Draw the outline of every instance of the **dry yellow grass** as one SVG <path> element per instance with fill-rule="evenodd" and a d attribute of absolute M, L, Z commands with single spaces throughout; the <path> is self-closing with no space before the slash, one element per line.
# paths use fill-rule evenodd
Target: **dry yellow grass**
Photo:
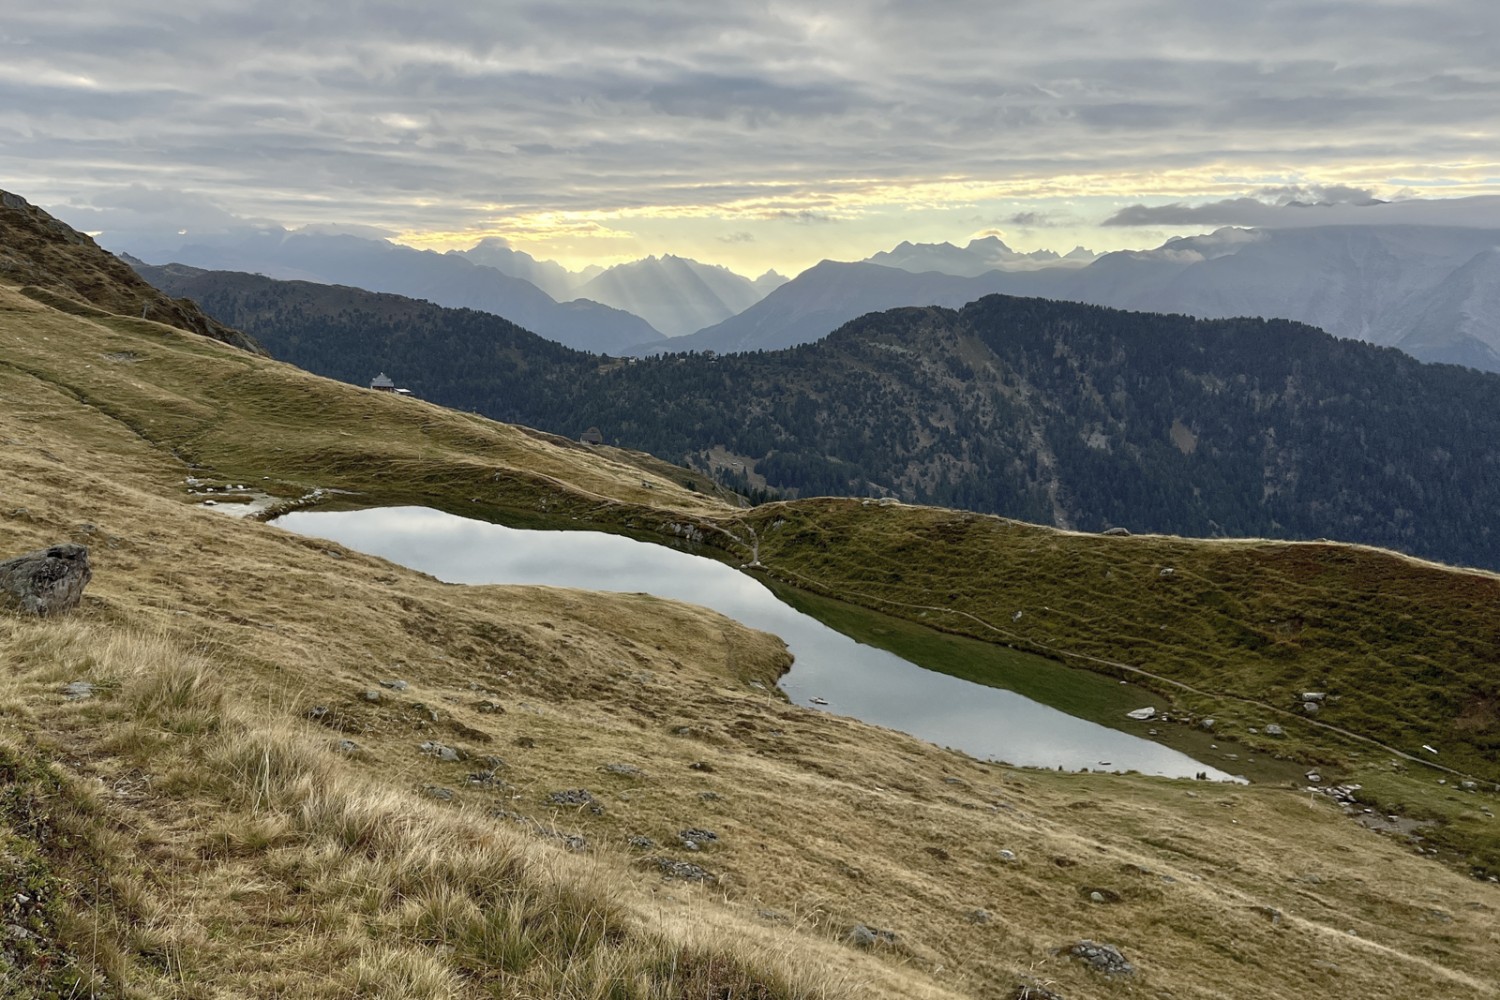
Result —
<path fill-rule="evenodd" d="M 55 940 L 105 991 L 140 997 L 1011 997 L 1022 982 L 1044 983 L 1064 997 L 1476 997 L 1500 980 L 1497 890 L 1417 857 L 1406 845 L 1357 828 L 1324 801 L 1281 789 L 1018 770 L 974 761 L 904 736 L 802 709 L 748 683 L 772 679 L 785 663 L 780 644 L 711 613 L 645 597 L 530 588 L 452 586 L 331 545 L 187 504 L 174 442 L 210 442 L 243 464 L 217 473 L 313 488 L 312 471 L 388 462 L 442 470 L 444 491 L 504 468 L 544 470 L 555 503 L 664 503 L 659 516 L 717 508 L 667 482 L 644 490 L 641 470 L 409 401 L 386 401 L 178 334 L 64 316 L 0 290 L 0 553 L 15 553 L 70 537 L 90 544 L 96 572 L 82 608 L 63 620 L 0 619 L 0 759 L 39 790 L 27 800 L 67 837 L 39 837 L 17 809 L 0 815 L 0 861 L 32 856 L 51 870 L 62 898 Z M 1140 971 L 1130 980 L 1109 980 L 1054 952 L 1082 937 L 1117 944 Z M 713 886 L 665 879 L 649 857 L 692 861 L 720 878 Z M 172 434 L 109 413 L 110 401 L 133 393 Z M 866 951 L 843 941 L 856 921 L 896 936 Z M 676 846 L 679 830 L 706 827 L 720 839 L 698 854 Z M 586 788 L 602 810 L 551 803 L 550 793 Z M 96 684 L 95 698 L 68 702 L 60 688 L 75 679 Z M 305 405 L 331 414 L 315 430 L 289 416 Z M 456 762 L 420 750 L 435 741 L 462 752 Z M 215 409 L 228 383 L 242 408 Z M 151 361 L 103 361 L 126 350 Z"/>

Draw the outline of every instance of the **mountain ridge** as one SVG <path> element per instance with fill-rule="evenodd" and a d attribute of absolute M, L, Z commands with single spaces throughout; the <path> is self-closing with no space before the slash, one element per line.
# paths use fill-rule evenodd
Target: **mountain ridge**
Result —
<path fill-rule="evenodd" d="M 985 298 L 956 311 L 908 308 L 867 315 L 815 343 L 779 351 L 717 357 L 673 355 L 607 364 L 548 348 L 515 326 L 369 299 L 352 290 L 328 298 L 314 288 L 278 290 L 268 279 L 209 273 L 176 279 L 151 273 L 176 294 L 195 295 L 213 314 L 259 333 L 283 358 L 360 385 L 372 374 L 355 366 L 384 366 L 420 393 L 442 402 L 575 437 L 597 425 L 608 440 L 717 473 L 743 491 L 766 487 L 808 494 L 886 495 L 1091 530 L 1114 526 L 1201 536 L 1337 537 L 1459 563 L 1500 567 L 1500 543 L 1483 510 L 1500 499 L 1489 414 L 1500 412 L 1500 377 L 1453 367 L 1425 365 L 1397 351 L 1345 340 L 1287 321 L 1205 321 L 1035 299 Z"/>

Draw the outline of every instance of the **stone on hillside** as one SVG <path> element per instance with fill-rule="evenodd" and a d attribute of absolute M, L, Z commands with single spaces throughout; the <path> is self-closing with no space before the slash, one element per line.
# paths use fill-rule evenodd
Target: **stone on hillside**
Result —
<path fill-rule="evenodd" d="M 700 866 L 691 863 L 679 861 L 670 858 L 657 856 L 644 859 L 642 863 L 656 867 L 666 878 L 714 884 L 718 882 L 718 878 Z"/>
<path fill-rule="evenodd" d="M 1130 536 L 1131 534 L 1128 528 L 1116 526 L 1104 530 L 1101 534 L 1105 536 L 1119 537 Z"/>
<path fill-rule="evenodd" d="M 846 933 L 846 939 L 852 946 L 864 948 L 873 947 L 877 940 L 875 934 L 866 926 L 862 924 L 856 924 Z"/>
<path fill-rule="evenodd" d="M 1308 714 L 1316 714 L 1320 709 L 1320 703 L 1316 701 L 1303 701 L 1302 706 L 1303 710 Z"/>
<path fill-rule="evenodd" d="M 1300 696 L 1301 700 L 1305 702 L 1321 702 L 1325 700 L 1326 696 L 1326 692 L 1319 692 L 1314 691 L 1310 692 L 1303 692 Z"/>
<path fill-rule="evenodd" d="M 1150 706 L 1131 711 L 1126 713 L 1129 718 L 1142 721 L 1150 720 L 1156 716 L 1156 709 Z"/>
<path fill-rule="evenodd" d="M 1264 731 L 1265 735 L 1276 737 L 1280 737 L 1284 735 L 1284 731 L 1282 727 L 1275 723 L 1264 726 Z"/>
<path fill-rule="evenodd" d="M 1013 995 L 1013 1000 L 1064 1000 L 1062 995 L 1039 985 L 1029 984 L 1020 984 Z"/>
<path fill-rule="evenodd" d="M 419 748 L 422 753 L 437 757 L 444 762 L 455 762 L 461 759 L 460 753 L 455 749 L 434 741 L 428 741 L 421 744 Z"/>
<path fill-rule="evenodd" d="M 1064 949 L 1068 956 L 1084 962 L 1097 971 L 1106 975 L 1116 976 L 1133 974 L 1136 970 L 1134 966 L 1128 962 L 1116 946 L 1104 943 L 1099 943 L 1084 939 Z"/>
<path fill-rule="evenodd" d="M 970 923 L 983 925 L 990 923 L 993 918 L 991 913 L 987 910 L 983 908 L 977 908 L 966 914 L 966 918 Z"/>
<path fill-rule="evenodd" d="M 1213 718 L 1205 718 L 1200 721 L 1199 726 L 1206 731 L 1211 731 L 1215 728 L 1216 720 Z"/>
<path fill-rule="evenodd" d="M 547 795 L 547 802 L 553 805 L 569 807 L 585 807 L 595 815 L 603 814 L 604 808 L 587 789 L 567 789 L 552 792 Z"/>
<path fill-rule="evenodd" d="M 689 828 L 679 832 L 679 838 L 683 846 L 690 850 L 696 851 L 706 844 L 717 842 L 719 838 L 715 832 L 701 828 Z"/>
<path fill-rule="evenodd" d="M 378 681 L 382 687 L 398 691 L 404 691 L 409 688 L 409 684 L 406 680 L 392 679 Z"/>
<path fill-rule="evenodd" d="M 94 686 L 88 681 L 74 681 L 65 686 L 64 693 L 67 700 L 72 701 L 86 700 L 94 696 Z"/>
<path fill-rule="evenodd" d="M 34 551 L 0 563 L 0 606 L 12 607 L 25 613 L 47 616 L 70 610 L 80 602 L 83 591 L 92 576 L 87 547 L 72 543 L 61 543 L 41 550 Z"/>

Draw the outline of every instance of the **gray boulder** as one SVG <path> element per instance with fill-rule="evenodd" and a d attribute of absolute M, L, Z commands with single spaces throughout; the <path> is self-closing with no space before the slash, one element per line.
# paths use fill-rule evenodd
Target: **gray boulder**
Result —
<path fill-rule="evenodd" d="M 17 609 L 24 613 L 46 616 L 67 611 L 78 605 L 85 587 L 92 577 L 87 547 L 71 543 L 61 543 L 42 550 L 34 551 L 0 563 L 0 606 Z"/>

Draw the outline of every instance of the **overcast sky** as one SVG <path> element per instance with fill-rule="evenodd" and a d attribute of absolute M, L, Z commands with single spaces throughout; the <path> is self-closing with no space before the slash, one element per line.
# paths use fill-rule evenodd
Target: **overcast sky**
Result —
<path fill-rule="evenodd" d="M 8 5 L 0 24 L 0 183 L 117 247 L 149 228 L 200 234 L 247 223 L 364 225 L 418 246 L 465 247 L 487 235 L 574 267 L 672 251 L 755 274 L 770 266 L 791 274 L 821 258 L 856 259 L 904 240 L 958 242 L 996 232 L 1017 249 L 1144 246 L 1223 225 L 1382 220 L 1399 208 L 1407 221 L 1500 222 L 1500 7 L 1492 0 L 1257 0 L 1227 4 L 1198 0 L 839 0 L 835 2 L 452 2 L 74 0 Z M 1492 196 L 1445 206 L 1424 200 Z"/>

